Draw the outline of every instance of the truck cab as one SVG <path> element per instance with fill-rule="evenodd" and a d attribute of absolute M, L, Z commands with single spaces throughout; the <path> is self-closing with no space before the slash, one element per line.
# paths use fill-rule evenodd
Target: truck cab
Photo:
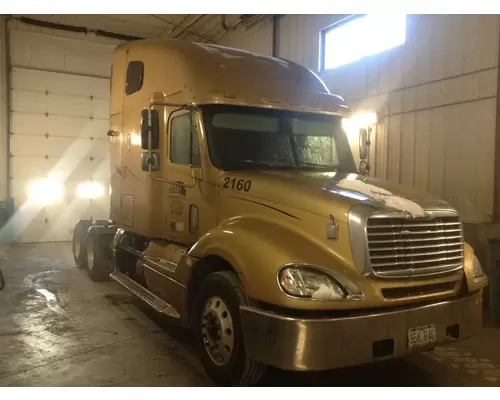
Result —
<path fill-rule="evenodd" d="M 110 107 L 111 192 L 110 215 L 101 220 L 79 219 L 74 230 L 73 249 L 76 266 L 87 269 L 92 280 L 114 279 L 159 312 L 174 319 L 193 332 L 203 366 L 211 378 L 220 385 L 248 385 L 257 382 L 268 365 L 288 370 L 303 371 L 325 370 L 398 357 L 474 335 L 482 327 L 482 292 L 488 280 L 471 247 L 464 241 L 460 215 L 449 203 L 424 193 L 359 173 L 344 127 L 352 114 L 342 98 L 333 94 L 313 72 L 289 61 L 214 45 L 155 39 L 127 43 L 117 47 L 113 58 Z"/>

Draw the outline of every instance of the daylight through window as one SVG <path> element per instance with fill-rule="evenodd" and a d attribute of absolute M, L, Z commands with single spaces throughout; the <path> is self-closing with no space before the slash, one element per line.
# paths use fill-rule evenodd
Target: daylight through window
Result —
<path fill-rule="evenodd" d="M 325 70 L 335 68 L 361 59 L 365 57 L 374 55 L 390 49 L 404 44 L 406 40 L 406 15 L 364 15 L 325 29 L 322 33 L 322 60 L 320 69 Z"/>

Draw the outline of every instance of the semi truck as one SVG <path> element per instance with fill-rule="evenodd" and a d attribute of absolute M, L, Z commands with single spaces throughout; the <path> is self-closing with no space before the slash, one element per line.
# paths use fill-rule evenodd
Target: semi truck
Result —
<path fill-rule="evenodd" d="M 73 236 L 73 255 L 77 267 L 85 269 L 94 282 L 111 278 L 157 311 L 173 319 L 192 332 L 200 360 L 208 376 L 218 385 L 251 385 L 259 381 L 268 366 L 295 371 L 321 371 L 401 357 L 475 335 L 482 328 L 482 293 L 488 280 L 471 246 L 465 242 L 460 215 L 448 202 L 417 190 L 369 176 L 367 164 L 356 161 L 345 129 L 353 114 L 340 96 L 331 93 L 322 80 L 310 70 L 291 61 L 216 45 L 175 40 L 151 39 L 123 43 L 114 50 L 110 88 L 110 216 L 77 220 Z M 360 153 L 367 153 L 366 129 L 360 128 Z"/>

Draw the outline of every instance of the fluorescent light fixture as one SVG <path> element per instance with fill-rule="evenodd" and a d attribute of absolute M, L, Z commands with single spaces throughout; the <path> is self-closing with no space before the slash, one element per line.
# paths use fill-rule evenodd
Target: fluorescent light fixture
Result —
<path fill-rule="evenodd" d="M 34 203 L 41 204 L 48 204 L 60 201 L 63 196 L 63 186 L 61 182 L 56 178 L 52 177 L 47 177 L 49 178 L 35 180 L 29 185 L 28 190 L 29 201 Z"/>
<path fill-rule="evenodd" d="M 92 181 L 79 184 L 77 188 L 77 196 L 80 198 L 91 199 L 95 199 L 104 196 L 104 187 L 100 184 L 96 182 L 90 182 Z"/>

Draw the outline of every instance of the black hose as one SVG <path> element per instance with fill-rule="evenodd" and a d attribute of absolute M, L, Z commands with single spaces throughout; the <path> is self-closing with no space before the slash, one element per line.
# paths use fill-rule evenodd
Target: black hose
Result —
<path fill-rule="evenodd" d="M 5 287 L 5 282 L 2 271 L 0 269 L 0 290 L 3 290 Z"/>

